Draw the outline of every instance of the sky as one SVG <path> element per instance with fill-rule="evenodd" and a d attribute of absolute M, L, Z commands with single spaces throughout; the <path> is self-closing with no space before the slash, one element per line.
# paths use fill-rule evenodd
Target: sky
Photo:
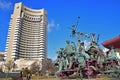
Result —
<path fill-rule="evenodd" d="M 13 12 L 14 8 L 14 4 L 18 2 L 22 2 L 25 6 L 35 9 L 39 9 L 43 8 L 47 11 L 48 15 L 47 17 L 48 19 L 48 45 L 47 56 L 52 59 L 55 60 L 57 55 L 54 53 L 62 47 L 65 47 L 66 43 L 64 42 L 69 39 L 70 39 L 72 42 L 73 38 L 70 38 L 71 31 L 70 28 L 72 25 L 76 24 L 77 18 L 79 16 L 80 16 L 79 25 L 78 23 L 77 31 L 84 32 L 89 34 L 93 32 L 97 35 L 100 34 L 99 46 L 101 43 L 112 38 L 119 36 L 120 28 L 119 30 L 120 24 L 120 0 L 0 0 L 0 51 L 5 51 L 7 35 L 8 34 L 8 30 L 10 19 L 10 17 Z"/>

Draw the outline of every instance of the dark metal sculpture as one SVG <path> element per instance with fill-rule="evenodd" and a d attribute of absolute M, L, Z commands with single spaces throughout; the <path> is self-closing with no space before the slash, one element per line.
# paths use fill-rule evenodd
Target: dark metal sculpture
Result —
<path fill-rule="evenodd" d="M 76 32 L 76 29 L 78 25 L 78 21 L 80 17 L 79 17 L 77 21 L 77 22 L 76 26 L 72 26 L 72 32 L 71 36 L 74 37 L 75 37 L 76 33 L 77 33 L 77 43 L 73 42 L 69 40 L 66 41 L 66 47 L 62 48 L 61 47 L 59 51 L 57 51 L 58 57 L 56 61 L 56 64 L 57 62 L 59 68 L 57 72 L 56 71 L 56 76 L 59 77 L 63 78 L 64 76 L 68 76 L 67 77 L 75 73 L 80 76 L 81 80 L 82 80 L 83 76 L 85 78 L 98 77 L 99 74 L 105 74 L 111 77 L 114 77 L 112 74 L 116 75 L 115 77 L 120 77 L 120 61 L 115 54 L 117 54 L 112 46 L 111 48 L 107 53 L 103 52 L 102 48 L 100 48 L 99 44 L 98 46 L 99 34 L 97 40 L 95 38 L 95 33 L 91 33 L 91 35 L 84 33 L 85 32 Z M 85 46 L 85 37 L 91 39 L 89 45 Z M 108 75 L 109 74 L 111 75 Z"/>

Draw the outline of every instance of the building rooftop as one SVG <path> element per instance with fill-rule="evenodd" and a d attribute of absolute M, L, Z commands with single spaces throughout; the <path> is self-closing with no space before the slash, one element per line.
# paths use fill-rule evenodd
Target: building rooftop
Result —
<path fill-rule="evenodd" d="M 120 36 L 116 36 L 118 37 L 113 38 L 102 43 L 103 46 L 110 49 L 110 47 L 119 48 L 120 48 Z"/>

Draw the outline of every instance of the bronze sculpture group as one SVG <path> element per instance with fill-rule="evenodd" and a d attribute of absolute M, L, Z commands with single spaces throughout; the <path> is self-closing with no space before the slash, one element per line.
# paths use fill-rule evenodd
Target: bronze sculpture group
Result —
<path fill-rule="evenodd" d="M 69 40 L 66 41 L 66 46 L 64 48 L 60 48 L 60 50 L 56 52 L 58 54 L 57 58 L 56 63 L 58 67 L 58 71 L 56 72 L 56 76 L 59 77 L 70 76 L 70 75 L 75 73 L 79 74 L 82 80 L 82 77 L 90 78 L 91 77 L 98 77 L 98 75 L 103 73 L 105 70 L 105 73 L 109 73 L 108 68 L 109 65 L 112 71 L 113 69 L 112 73 L 113 72 L 118 69 L 119 71 L 117 75 L 116 76 L 116 77 L 120 76 L 120 63 L 119 65 L 120 60 L 117 58 L 116 53 L 113 47 L 111 45 L 111 48 L 107 53 L 103 52 L 103 51 L 98 44 L 99 36 L 98 34 L 98 38 L 96 41 L 95 37 L 95 33 L 91 33 L 90 35 L 82 32 L 76 32 L 76 28 L 78 24 L 78 22 L 77 20 L 77 24 L 76 26 L 72 26 L 72 34 L 70 36 L 73 38 L 77 36 L 77 45 L 76 43 Z M 86 38 L 90 38 L 91 40 L 90 39 L 90 44 L 86 46 L 85 45 L 85 41 L 84 39 Z M 77 18 L 79 19 L 81 17 Z M 111 65 L 114 64 L 114 66 Z M 112 76 L 114 75 L 109 75 Z"/>

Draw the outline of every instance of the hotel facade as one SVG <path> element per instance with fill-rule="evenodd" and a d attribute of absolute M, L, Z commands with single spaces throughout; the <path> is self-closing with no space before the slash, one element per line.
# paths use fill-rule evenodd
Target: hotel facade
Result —
<path fill-rule="evenodd" d="M 6 49 L 5 60 L 8 61 L 12 59 L 12 60 L 23 59 L 37 59 L 41 60 L 45 58 L 46 58 L 47 52 L 47 14 L 45 10 L 46 9 L 41 9 L 37 10 L 29 8 L 25 6 L 20 2 L 21 3 L 16 3 L 15 5 L 13 14 L 11 16 L 9 27 L 8 36 L 7 40 Z"/>

